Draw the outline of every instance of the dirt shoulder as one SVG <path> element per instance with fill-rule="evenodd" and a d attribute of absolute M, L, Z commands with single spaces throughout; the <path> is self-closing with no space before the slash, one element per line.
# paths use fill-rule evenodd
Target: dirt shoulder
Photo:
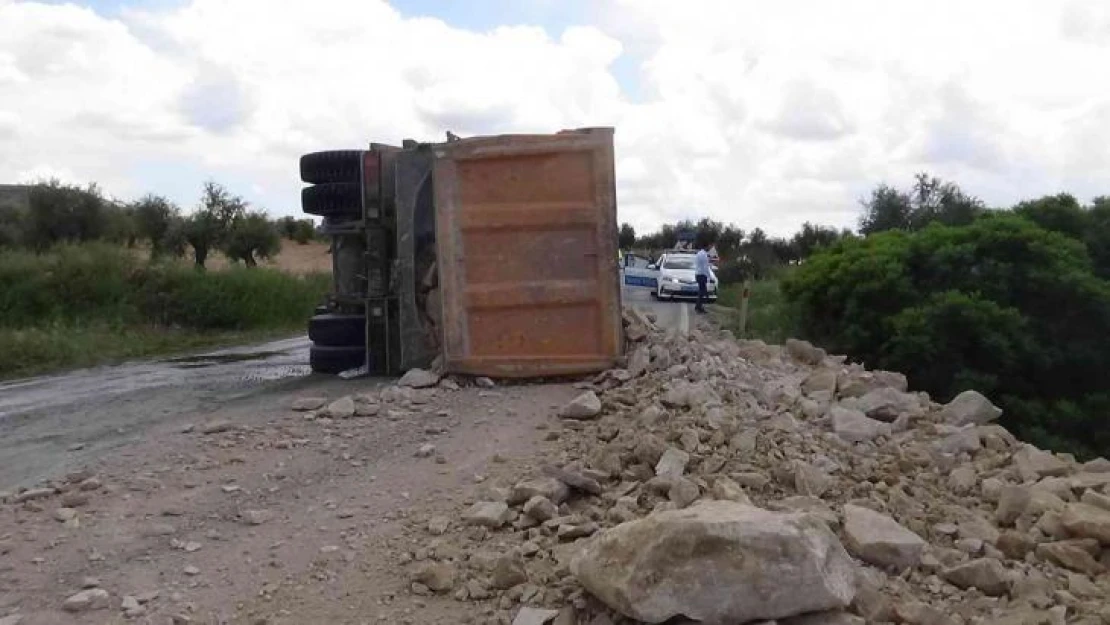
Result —
<path fill-rule="evenodd" d="M 122 622 L 258 623 L 459 622 L 461 612 L 483 613 L 484 606 L 443 600 L 394 601 L 410 587 L 397 568 L 403 554 L 426 543 L 426 534 L 409 532 L 435 514 L 453 515 L 465 493 L 488 484 L 508 483 L 545 448 L 545 423 L 576 391 L 568 385 L 543 385 L 482 389 L 411 391 L 382 404 L 377 415 L 334 420 L 289 410 L 295 398 L 377 392 L 379 383 L 349 383 L 338 389 L 334 382 L 317 387 L 304 385 L 210 410 L 201 417 L 168 419 L 139 438 L 114 447 L 110 454 L 51 483 L 58 493 L 0 508 L 0 614 L 23 614 L 21 625 Z M 108 592 L 107 608 L 66 612 L 66 599 L 93 585 Z M 140 604 L 129 620 L 120 605 L 129 596 Z M 422 445 L 435 445 L 431 454 L 417 454 Z"/>

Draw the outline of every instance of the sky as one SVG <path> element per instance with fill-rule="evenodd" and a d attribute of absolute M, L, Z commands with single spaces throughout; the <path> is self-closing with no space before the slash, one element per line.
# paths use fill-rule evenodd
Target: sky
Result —
<path fill-rule="evenodd" d="M 861 215 L 859 201 L 881 182 L 906 187 L 920 170 L 954 181 L 992 207 L 1067 190 L 1084 201 L 1110 192 L 1110 7 L 1106 0 L 778 0 L 311 0 L 88 0 L 71 2 L 0 0 L 0 184 L 54 177 L 76 183 L 96 182 L 112 196 L 128 201 L 149 192 L 167 196 L 188 211 L 196 205 L 203 181 L 213 179 L 275 216 L 299 214 L 298 157 L 305 152 L 417 140 L 441 141 L 448 130 L 460 135 L 546 132 L 586 126 L 615 126 L 618 217 L 642 233 L 678 219 L 707 217 L 786 236 L 805 222 L 853 228 Z"/>

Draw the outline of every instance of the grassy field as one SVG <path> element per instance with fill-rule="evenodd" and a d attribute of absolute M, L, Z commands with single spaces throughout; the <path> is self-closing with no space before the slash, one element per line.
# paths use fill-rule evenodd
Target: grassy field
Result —
<path fill-rule="evenodd" d="M 18 377 L 68 367 L 85 366 L 291 334 L 302 331 L 313 310 L 330 287 L 330 274 L 310 270 L 312 265 L 302 257 L 287 271 L 263 267 L 252 269 L 237 267 L 201 272 L 180 261 L 151 264 L 139 258 L 133 251 L 102 244 L 61 247 L 43 254 L 14 251 L 0 252 L 0 378 Z M 280 256 L 274 264 L 281 267 Z"/>
<path fill-rule="evenodd" d="M 798 323 L 796 314 L 781 292 L 779 279 L 772 279 L 752 283 L 748 306 L 748 316 L 745 333 L 739 331 L 739 313 L 744 285 L 734 284 L 722 286 L 718 302 L 722 306 L 731 308 L 726 322 L 740 338 L 760 339 L 770 344 L 781 344 L 788 338 L 798 336 Z"/>

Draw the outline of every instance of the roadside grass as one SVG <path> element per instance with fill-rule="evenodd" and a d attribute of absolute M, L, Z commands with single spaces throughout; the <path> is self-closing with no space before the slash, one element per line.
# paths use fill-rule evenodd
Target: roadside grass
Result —
<path fill-rule="evenodd" d="M 768 279 L 752 283 L 748 306 L 748 317 L 745 331 L 740 333 L 739 326 L 740 321 L 739 314 L 744 285 L 736 283 L 723 286 L 719 295 L 718 304 L 731 309 L 725 323 L 739 338 L 759 339 L 769 344 L 783 344 L 785 340 L 799 335 L 799 326 L 797 312 L 781 292 L 779 279 Z"/>
<path fill-rule="evenodd" d="M 41 254 L 23 251 L 0 251 L 0 379 L 63 368 L 92 365 L 291 334 L 302 329 L 330 286 L 330 275 L 321 273 L 294 275 L 273 269 L 232 267 L 221 271 L 198 271 L 180 262 L 147 263 L 123 248 L 102 243 L 60 247 Z"/>

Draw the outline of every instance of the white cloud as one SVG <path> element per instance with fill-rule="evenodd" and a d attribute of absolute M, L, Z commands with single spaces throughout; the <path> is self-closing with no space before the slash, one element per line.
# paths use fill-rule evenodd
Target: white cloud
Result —
<path fill-rule="evenodd" d="M 660 41 L 643 68 L 655 92 L 649 129 L 623 133 L 624 151 L 655 154 L 646 166 L 655 173 L 683 172 L 681 185 L 640 176 L 628 184 L 650 187 L 630 196 L 655 218 L 696 217 L 699 211 L 784 234 L 806 220 L 852 226 L 858 213 L 856 201 L 879 181 L 907 185 L 915 171 L 928 170 L 957 181 L 993 205 L 1006 205 L 1020 198 L 1067 189 L 1083 197 L 1109 192 L 1110 155 L 1102 138 L 1108 131 L 1104 112 L 1110 108 L 1110 84 L 1098 78 L 1110 62 L 1110 12 L 1100 0 L 1053 3 L 1030 0 L 963 2 L 849 0 L 844 2 L 724 0 L 682 3 L 659 0 L 623 0 L 624 5 L 651 19 Z M 711 166 L 696 166 L 707 151 L 714 155 Z"/>
<path fill-rule="evenodd" d="M 318 0 L 312 3 L 265 0 L 189 0 L 176 9 L 130 10 L 114 20 L 77 6 L 0 0 L 0 181 L 31 172 L 62 172 L 80 182 L 94 180 L 121 197 L 159 190 L 190 206 L 204 177 L 216 178 L 279 215 L 298 211 L 297 156 L 306 151 L 412 139 L 439 140 L 447 129 L 461 135 L 509 132 L 544 132 L 579 126 L 616 125 L 620 217 L 643 230 L 670 219 L 707 216 L 785 234 L 805 220 L 853 226 L 859 198 L 879 182 L 906 183 L 923 168 L 954 180 L 994 205 L 1067 189 L 1084 197 L 1109 192 L 1110 87 L 1101 76 L 1110 65 L 1110 8 L 1101 0 L 1038 1 L 792 0 L 770 3 L 753 0 L 602 0 L 595 4 L 595 22 L 551 34 L 538 25 L 507 25 L 479 33 L 455 28 L 433 18 L 406 18 L 383 0 Z M 151 188 L 153 180 L 175 179 L 174 188 Z"/>

